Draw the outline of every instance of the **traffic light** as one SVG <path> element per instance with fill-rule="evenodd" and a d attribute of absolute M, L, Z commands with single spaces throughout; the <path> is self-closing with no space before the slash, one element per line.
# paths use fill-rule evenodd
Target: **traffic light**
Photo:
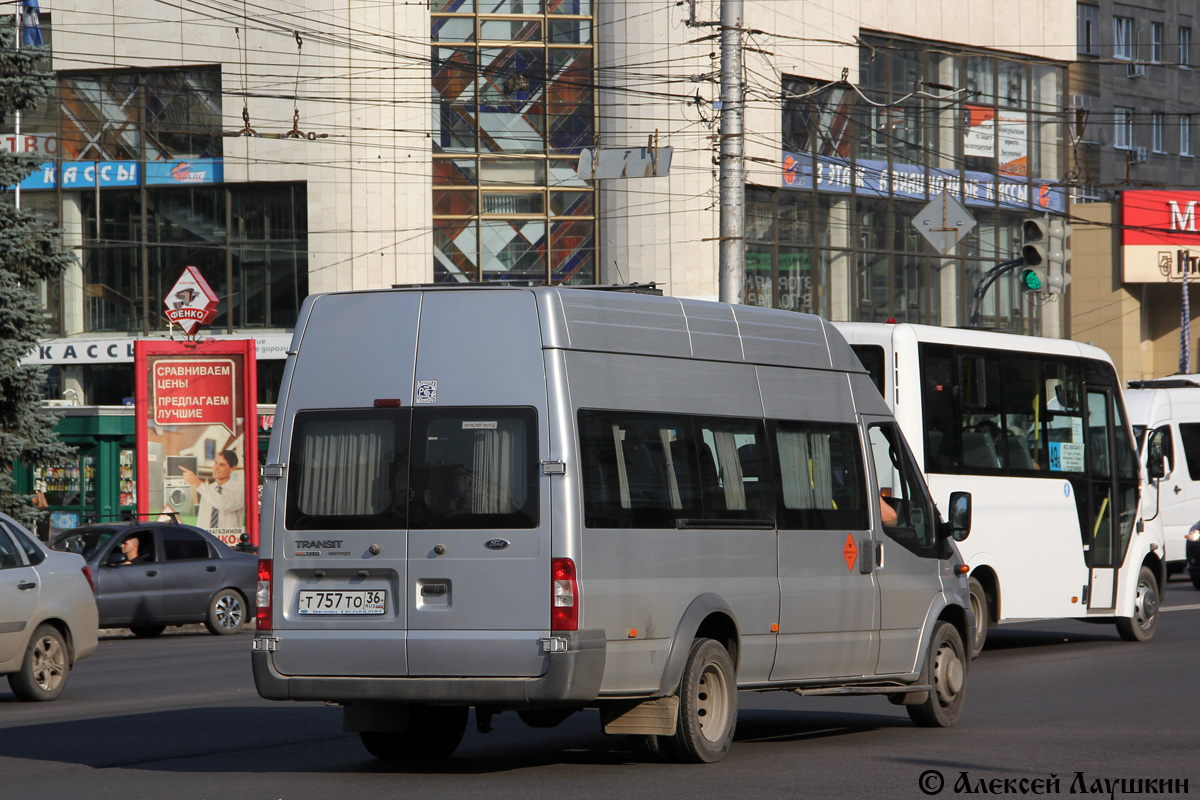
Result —
<path fill-rule="evenodd" d="M 1071 277 L 1067 270 L 1067 265 L 1070 261 L 1072 254 L 1067 247 L 1067 241 L 1072 232 L 1072 228 L 1064 219 L 1050 219 L 1049 234 L 1049 254 L 1050 258 L 1047 269 L 1047 280 L 1046 289 L 1049 293 L 1058 294 L 1065 292 L 1066 286 L 1071 282 Z"/>
<path fill-rule="evenodd" d="M 1062 219 L 1044 217 L 1025 220 L 1022 227 L 1023 242 L 1021 256 L 1025 265 L 1020 274 L 1021 289 L 1056 294 L 1063 293 L 1071 278 L 1065 268 L 1072 255 L 1066 244 L 1073 228 Z"/>
<path fill-rule="evenodd" d="M 1045 290 L 1047 277 L 1044 271 L 1025 266 L 1019 273 L 1019 280 L 1020 288 L 1026 291 L 1041 292 Z"/>

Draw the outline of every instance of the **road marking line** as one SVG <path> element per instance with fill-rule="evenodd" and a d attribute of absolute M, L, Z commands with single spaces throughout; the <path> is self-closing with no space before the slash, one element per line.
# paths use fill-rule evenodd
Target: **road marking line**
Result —
<path fill-rule="evenodd" d="M 1189 605 L 1167 606 L 1160 606 L 1160 611 L 1196 610 L 1200 608 L 1200 604 L 1191 604 Z"/>

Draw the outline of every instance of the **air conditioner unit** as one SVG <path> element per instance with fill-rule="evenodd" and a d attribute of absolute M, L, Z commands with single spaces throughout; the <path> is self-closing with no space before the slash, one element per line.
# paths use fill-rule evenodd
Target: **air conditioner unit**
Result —
<path fill-rule="evenodd" d="M 1146 64 L 1134 62 L 1127 65 L 1127 75 L 1131 78 L 1144 76 L 1146 73 Z"/>
<path fill-rule="evenodd" d="M 1092 95 L 1080 94 L 1070 94 L 1070 107 L 1073 109 L 1093 111 L 1098 105 L 1098 98 Z"/>
<path fill-rule="evenodd" d="M 1146 162 L 1147 158 L 1147 147 L 1135 147 L 1129 149 L 1128 154 L 1129 164 L 1138 164 Z"/>

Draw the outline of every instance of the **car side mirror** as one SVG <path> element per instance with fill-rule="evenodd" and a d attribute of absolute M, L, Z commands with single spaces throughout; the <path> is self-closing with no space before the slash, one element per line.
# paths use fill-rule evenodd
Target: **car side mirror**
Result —
<path fill-rule="evenodd" d="M 1147 467 L 1148 477 L 1152 480 L 1161 479 L 1166 475 L 1164 450 L 1163 435 L 1161 431 L 1154 431 L 1150 436 L 1147 448 Z"/>
<path fill-rule="evenodd" d="M 972 523 L 972 498 L 969 492 L 956 491 L 951 493 L 949 502 L 948 525 L 951 537 L 958 542 L 964 541 L 969 535 Z"/>
<path fill-rule="evenodd" d="M 106 565 L 111 566 L 117 566 L 128 563 L 128 558 L 124 552 L 118 549 L 111 553 L 110 553 L 106 561 Z"/>

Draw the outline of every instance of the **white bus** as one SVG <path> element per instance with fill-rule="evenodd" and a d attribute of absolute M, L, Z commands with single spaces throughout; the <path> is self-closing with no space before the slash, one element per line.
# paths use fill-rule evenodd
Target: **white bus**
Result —
<path fill-rule="evenodd" d="M 1003 622 L 1028 619 L 1071 618 L 1115 622 L 1123 639 L 1144 642 L 1154 634 L 1165 573 L 1162 524 L 1143 520 L 1140 508 L 1140 468 L 1117 374 L 1108 355 L 1098 348 L 1071 341 L 909 324 L 837 323 L 892 409 L 925 472 L 936 502 L 944 508 L 951 489 L 972 492 L 974 515 L 973 535 L 959 546 L 970 571 L 971 598 L 976 622 L 974 653 L 980 652 L 989 628 Z"/>

